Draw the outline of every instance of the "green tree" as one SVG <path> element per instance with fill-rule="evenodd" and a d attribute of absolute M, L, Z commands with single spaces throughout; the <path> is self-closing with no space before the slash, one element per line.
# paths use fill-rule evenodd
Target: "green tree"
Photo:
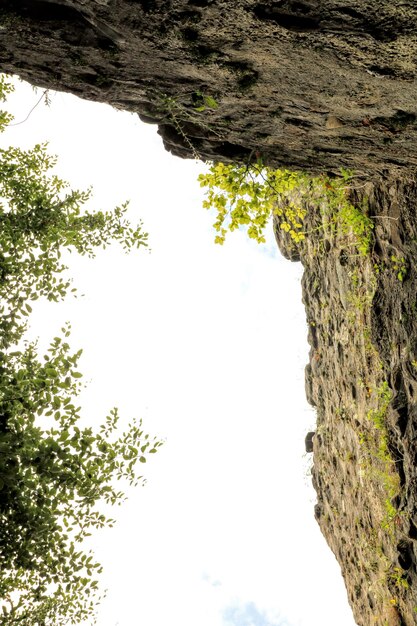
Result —
<path fill-rule="evenodd" d="M 40 358 L 36 343 L 25 342 L 24 335 L 31 308 L 29 302 L 42 296 L 52 301 L 62 299 L 72 287 L 61 258 L 63 249 L 74 250 L 82 255 L 94 256 L 95 249 L 117 241 L 127 251 L 147 245 L 147 235 L 140 226 L 133 227 L 126 218 L 126 204 L 110 212 L 90 212 L 82 208 L 91 193 L 70 190 L 67 184 L 50 172 L 57 159 L 47 155 L 46 146 L 38 145 L 28 151 L 12 148 L 0 150 L 0 613 L 2 626 L 53 626 L 95 621 L 95 607 L 100 597 L 97 576 L 102 569 L 92 555 L 81 548 L 91 530 L 114 524 L 106 512 L 109 505 L 121 503 L 125 497 L 124 491 L 116 486 L 119 479 L 130 485 L 144 484 L 139 469 L 150 454 L 154 454 L 163 443 L 143 432 L 141 421 L 133 421 L 125 432 L 118 432 L 118 409 L 112 409 L 99 430 L 79 426 L 80 409 L 75 400 L 82 387 L 78 363 L 82 351 L 72 353 L 68 341 L 70 326 L 64 327 L 60 336 L 54 338 L 46 354 Z M 0 97 L 3 101 L 12 88 L 0 77 Z M 10 113 L 0 112 L 0 130 L 4 129 L 11 119 Z"/>

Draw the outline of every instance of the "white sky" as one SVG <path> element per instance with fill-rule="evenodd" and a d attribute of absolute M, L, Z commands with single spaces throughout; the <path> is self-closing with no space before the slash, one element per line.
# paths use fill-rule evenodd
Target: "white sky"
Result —
<path fill-rule="evenodd" d="M 266 246 L 259 246 L 242 233 L 231 233 L 223 247 L 214 245 L 213 216 L 201 208 L 203 193 L 196 181 L 203 164 L 180 160 L 165 152 L 154 127 L 142 124 L 136 116 L 62 94 L 51 94 L 52 106 L 39 105 L 25 123 L 11 128 L 0 138 L 2 144 L 26 146 L 49 140 L 51 153 L 59 154 L 57 173 L 78 188 L 94 187 L 93 207 L 108 209 L 131 198 L 131 220 L 143 219 L 153 252 L 140 251 L 125 257 L 116 247 L 98 255 L 95 261 L 71 257 L 71 271 L 82 298 L 61 304 L 40 304 L 34 308 L 32 327 L 45 346 L 67 319 L 72 323 L 71 347 L 85 349 L 80 367 L 90 383 L 81 400 L 90 425 L 99 424 L 112 406 L 117 405 L 127 421 L 134 416 L 143 417 L 145 430 L 167 441 L 145 467 L 148 485 L 130 494 L 129 502 L 113 513 L 119 520 L 116 527 L 94 535 L 94 553 L 105 568 L 102 585 L 109 589 L 98 618 L 99 626 L 350 626 L 354 625 L 338 566 L 312 517 L 314 499 L 304 452 L 304 436 L 314 423 L 314 415 L 304 398 L 304 366 L 307 361 L 306 328 L 300 288 L 301 267 L 281 259 L 270 231 Z M 17 122 L 24 118 L 41 94 L 20 82 L 9 104 Z"/>

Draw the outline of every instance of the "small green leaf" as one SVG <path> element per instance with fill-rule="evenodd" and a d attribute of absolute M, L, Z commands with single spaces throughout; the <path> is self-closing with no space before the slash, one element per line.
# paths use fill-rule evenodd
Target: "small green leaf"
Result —
<path fill-rule="evenodd" d="M 218 104 L 216 100 L 212 97 L 207 95 L 204 95 L 203 97 L 205 104 L 209 107 L 213 109 L 217 109 L 219 105 Z"/>

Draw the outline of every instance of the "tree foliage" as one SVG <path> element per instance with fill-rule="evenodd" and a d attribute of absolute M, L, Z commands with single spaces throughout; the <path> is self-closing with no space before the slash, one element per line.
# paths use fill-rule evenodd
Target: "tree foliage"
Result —
<path fill-rule="evenodd" d="M 305 209 L 291 201 L 283 208 L 278 201 L 281 196 L 286 196 L 296 188 L 306 184 L 307 176 L 286 170 L 274 170 L 263 166 L 261 162 L 249 165 L 216 163 L 211 165 L 208 173 L 199 176 L 200 185 L 207 188 L 207 198 L 203 203 L 203 207 L 208 209 L 213 208 L 217 211 L 217 218 L 213 226 L 218 233 L 215 238 L 216 243 L 223 244 L 228 230 L 233 231 L 242 226 L 247 228 L 248 236 L 260 243 L 265 242 L 264 231 L 272 215 L 277 215 L 280 219 L 281 228 L 289 233 L 292 238 L 297 242 L 304 240 L 303 221 L 306 213 Z"/>
<path fill-rule="evenodd" d="M 239 228 L 246 228 L 249 237 L 260 243 L 265 242 L 264 231 L 272 216 L 274 216 L 281 230 L 285 231 L 295 244 L 301 244 L 310 233 L 305 225 L 309 206 L 319 206 L 323 219 L 322 228 L 329 228 L 340 235 L 352 238 L 360 254 L 367 254 L 371 246 L 372 220 L 366 215 L 366 207 L 357 206 L 350 199 L 352 173 L 342 169 L 339 176 L 330 178 L 326 176 L 312 177 L 300 172 L 267 168 L 259 161 L 248 165 L 216 163 L 211 164 L 208 172 L 199 176 L 200 185 L 208 190 L 202 207 L 216 210 L 216 220 L 213 225 L 216 231 L 215 242 L 223 245 L 228 231 L 233 231 Z"/>
<path fill-rule="evenodd" d="M 94 621 L 95 607 L 100 595 L 97 578 L 102 567 L 80 546 L 93 529 L 111 525 L 113 521 L 105 512 L 108 505 L 120 503 L 126 495 L 116 485 L 119 479 L 130 485 L 144 484 L 139 470 L 149 454 L 155 453 L 162 443 L 144 432 L 140 421 L 132 422 L 126 432 L 118 432 L 118 409 L 112 409 L 99 430 L 80 426 L 81 413 L 76 398 L 82 387 L 78 363 L 82 351 L 72 353 L 68 341 L 70 327 L 64 327 L 60 336 L 55 337 L 45 355 L 39 356 L 36 342 L 25 342 L 24 335 L 31 308 L 30 302 L 42 296 L 52 301 L 64 298 L 72 285 L 60 258 L 64 249 L 74 250 L 82 255 L 93 256 L 95 249 L 117 241 L 127 251 L 147 245 L 147 235 L 140 226 L 134 227 L 126 220 L 126 204 L 110 212 L 90 212 L 82 208 L 91 193 L 69 190 L 69 185 L 50 172 L 57 159 L 48 155 L 44 145 L 37 145 L 32 150 L 0 149 L 0 613 L 2 626 L 54 626 Z M 0 83 L 0 98 L 4 99 L 11 88 L 2 77 Z M 7 112 L 0 112 L 0 129 L 4 130 L 11 117 Z"/>
<path fill-rule="evenodd" d="M 50 173 L 57 159 L 48 155 L 46 145 L 37 145 L 31 150 L 24 151 L 18 148 L 0 149 L 0 229 L 1 233 L 0 272 L 2 302 L 0 312 L 3 324 L 10 328 L 22 313 L 28 302 L 43 296 L 50 300 L 57 301 L 67 295 L 71 283 L 66 274 L 67 267 L 61 262 L 62 250 L 74 250 L 81 255 L 93 257 L 96 248 L 105 248 L 108 244 L 118 241 L 126 251 L 146 245 L 148 234 L 142 231 L 142 226 L 132 227 L 126 217 L 127 203 L 110 211 L 89 212 L 81 208 L 90 199 L 91 191 L 70 190 L 68 183 Z"/>

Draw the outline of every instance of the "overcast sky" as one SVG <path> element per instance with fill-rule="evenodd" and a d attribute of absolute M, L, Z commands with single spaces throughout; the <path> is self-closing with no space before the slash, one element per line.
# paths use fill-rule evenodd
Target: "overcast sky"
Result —
<path fill-rule="evenodd" d="M 1 143 L 26 146 L 49 140 L 50 152 L 60 155 L 57 173 L 79 188 L 94 187 L 94 197 L 89 207 L 108 209 L 129 198 L 131 221 L 142 219 L 150 237 L 151 252 L 141 251 L 125 256 L 116 248 L 100 253 L 94 261 L 71 256 L 71 273 L 82 297 L 59 305 L 39 303 L 34 309 L 31 332 L 40 336 L 45 346 L 66 320 L 72 320 L 72 347 L 85 349 L 80 367 L 89 383 L 82 400 L 86 422 L 98 425 L 112 406 L 117 405 L 127 423 L 132 416 L 143 417 L 145 429 L 167 441 L 146 466 L 147 485 L 131 494 L 128 502 L 114 513 L 119 522 L 115 528 L 97 533 L 93 541 L 97 558 L 106 567 L 102 583 L 109 591 L 99 615 L 98 626 L 300 626 L 350 626 L 354 625 L 337 563 L 323 539 L 313 516 L 314 499 L 304 447 L 304 434 L 314 426 L 314 414 L 304 397 L 304 367 L 308 359 L 307 332 L 301 298 L 301 267 L 280 258 L 271 231 L 264 247 L 250 241 L 243 232 L 231 233 L 223 247 L 214 245 L 213 215 L 201 208 L 203 193 L 196 180 L 204 165 L 178 159 L 165 152 L 155 127 L 145 125 L 135 116 L 62 94 L 51 94 L 51 107 L 40 104 L 25 123 L 10 128 L 1 138 Z M 20 82 L 10 104 L 16 122 L 23 120 L 40 96 Z"/>

